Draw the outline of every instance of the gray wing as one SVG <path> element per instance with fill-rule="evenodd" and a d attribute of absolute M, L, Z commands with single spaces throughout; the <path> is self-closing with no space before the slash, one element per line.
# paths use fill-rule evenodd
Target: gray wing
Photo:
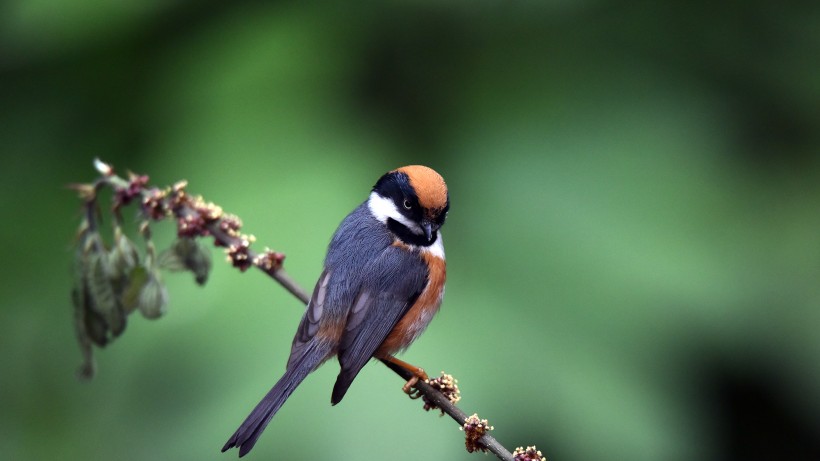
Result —
<path fill-rule="evenodd" d="M 334 387 L 331 401 L 334 405 L 341 400 L 354 379 L 364 365 L 372 358 L 373 354 L 418 297 L 423 289 L 428 277 L 427 267 L 418 256 L 397 247 L 389 246 L 364 270 L 361 285 L 352 303 L 338 349 L 338 353 L 341 370 Z"/>
<path fill-rule="evenodd" d="M 288 367 L 296 362 L 320 329 L 322 323 L 333 324 L 337 323 L 342 324 L 347 320 L 348 312 L 353 305 L 362 286 L 362 280 L 369 277 L 368 270 L 392 242 L 386 228 L 372 217 L 365 202 L 351 212 L 342 222 L 331 240 L 325 262 L 324 269 L 317 282 L 310 301 L 300 323 L 293 341 Z"/>
<path fill-rule="evenodd" d="M 319 329 L 320 323 L 324 310 L 327 297 L 327 292 L 331 274 L 326 268 L 320 276 L 315 287 L 311 298 L 293 340 L 291 351 L 287 365 L 288 369 L 303 355 L 310 340 L 314 338 Z"/>

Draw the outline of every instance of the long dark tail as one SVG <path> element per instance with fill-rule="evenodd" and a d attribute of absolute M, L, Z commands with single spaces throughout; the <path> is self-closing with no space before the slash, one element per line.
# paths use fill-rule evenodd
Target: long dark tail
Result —
<path fill-rule="evenodd" d="M 234 447 L 238 447 L 240 458 L 250 451 L 270 421 L 296 388 L 305 378 L 308 374 L 324 361 L 329 351 L 327 347 L 323 347 L 314 341 L 306 349 L 298 360 L 289 367 L 281 378 L 256 406 L 238 429 L 222 448 L 222 452 Z"/>

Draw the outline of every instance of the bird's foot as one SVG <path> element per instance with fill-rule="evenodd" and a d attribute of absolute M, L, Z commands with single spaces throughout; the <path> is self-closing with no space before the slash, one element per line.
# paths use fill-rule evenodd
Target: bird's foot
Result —
<path fill-rule="evenodd" d="M 423 369 L 403 361 L 392 356 L 387 356 L 382 359 L 391 363 L 411 373 L 413 376 L 403 385 L 402 390 L 413 399 L 417 399 L 421 396 L 420 392 L 414 387 L 419 381 L 428 382 L 429 377 Z"/>
<path fill-rule="evenodd" d="M 412 399 L 417 399 L 422 396 L 421 392 L 414 387 L 419 381 L 419 376 L 413 376 L 403 385 L 402 390 Z"/>

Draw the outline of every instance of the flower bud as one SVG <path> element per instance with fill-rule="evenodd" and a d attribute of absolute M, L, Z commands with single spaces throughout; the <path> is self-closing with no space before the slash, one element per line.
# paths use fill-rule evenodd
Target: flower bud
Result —
<path fill-rule="evenodd" d="M 157 270 L 153 270 L 148 273 L 147 278 L 139 293 L 137 305 L 140 311 L 145 318 L 152 319 L 158 318 L 164 314 L 167 309 L 168 299 L 168 292 L 161 280 Z"/>
<path fill-rule="evenodd" d="M 183 238 L 176 239 L 170 248 L 162 252 L 158 259 L 159 266 L 165 269 L 177 271 L 182 270 L 188 270 L 193 273 L 198 284 L 203 285 L 207 280 L 212 264 L 211 254 L 209 249 L 193 238 Z"/>
<path fill-rule="evenodd" d="M 126 324 L 126 319 L 115 292 L 113 277 L 113 271 L 107 255 L 93 252 L 88 255 L 89 261 L 86 277 L 91 307 L 103 318 L 114 336 L 118 336 L 124 331 Z"/>
<path fill-rule="evenodd" d="M 108 342 L 108 327 L 102 316 L 94 309 L 91 295 L 85 275 L 83 271 L 86 259 L 84 257 L 82 261 L 78 261 L 78 268 L 75 274 L 75 283 L 72 293 L 72 299 L 74 306 L 75 332 L 81 345 L 85 345 L 91 342 L 101 347 L 105 346 Z M 90 345 L 83 348 L 90 351 Z"/>
<path fill-rule="evenodd" d="M 429 380 L 428 383 L 431 387 L 437 390 L 446 396 L 451 403 L 456 404 L 461 398 L 460 391 L 458 387 L 457 380 L 451 375 L 447 374 L 442 371 L 441 376 Z M 427 411 L 440 408 L 434 402 L 425 395 L 423 396 L 424 408 Z M 441 410 L 441 414 L 443 415 L 445 411 Z"/>
<path fill-rule="evenodd" d="M 534 446 L 529 446 L 525 448 L 521 447 L 517 447 L 513 453 L 514 461 L 546 461 L 546 458 L 544 458 L 541 451 Z"/>
<path fill-rule="evenodd" d="M 467 418 L 461 429 L 465 432 L 465 440 L 466 450 L 471 453 L 477 451 L 487 452 L 487 447 L 481 442 L 481 438 L 488 432 L 494 429 L 492 425 L 491 427 L 486 419 L 480 419 L 476 413 Z"/>
<path fill-rule="evenodd" d="M 210 249 L 207 248 L 198 241 L 193 242 L 194 247 L 185 260 L 186 267 L 194 274 L 196 283 L 200 285 L 204 285 L 208 278 L 212 265 L 212 261 Z"/>
<path fill-rule="evenodd" d="M 148 273 L 145 267 L 140 265 L 133 268 L 126 277 L 126 283 L 123 288 L 121 295 L 121 304 L 126 314 L 132 313 L 138 306 L 140 293 L 143 286 L 147 282 Z"/>
<path fill-rule="evenodd" d="M 118 225 L 114 231 L 114 244 L 112 249 L 109 253 L 109 261 L 115 278 L 119 278 L 128 275 L 131 271 L 139 262 L 139 254 L 133 242 L 126 236 L 122 232 Z"/>

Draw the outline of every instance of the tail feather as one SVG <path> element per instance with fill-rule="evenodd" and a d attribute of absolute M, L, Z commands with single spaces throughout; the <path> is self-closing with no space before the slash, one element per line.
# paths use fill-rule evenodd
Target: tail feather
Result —
<path fill-rule="evenodd" d="M 311 372 L 326 359 L 327 352 L 326 348 L 320 347 L 314 343 L 307 348 L 298 361 L 293 364 L 251 412 L 242 424 L 221 449 L 222 453 L 233 447 L 239 448 L 239 457 L 243 456 L 251 450 L 269 422 L 282 406 L 296 388 L 305 378 Z"/>
<path fill-rule="evenodd" d="M 359 370 L 342 370 L 337 377 L 332 393 L 331 400 L 331 404 L 335 406 L 337 404 L 342 400 L 355 378 L 358 374 Z"/>

